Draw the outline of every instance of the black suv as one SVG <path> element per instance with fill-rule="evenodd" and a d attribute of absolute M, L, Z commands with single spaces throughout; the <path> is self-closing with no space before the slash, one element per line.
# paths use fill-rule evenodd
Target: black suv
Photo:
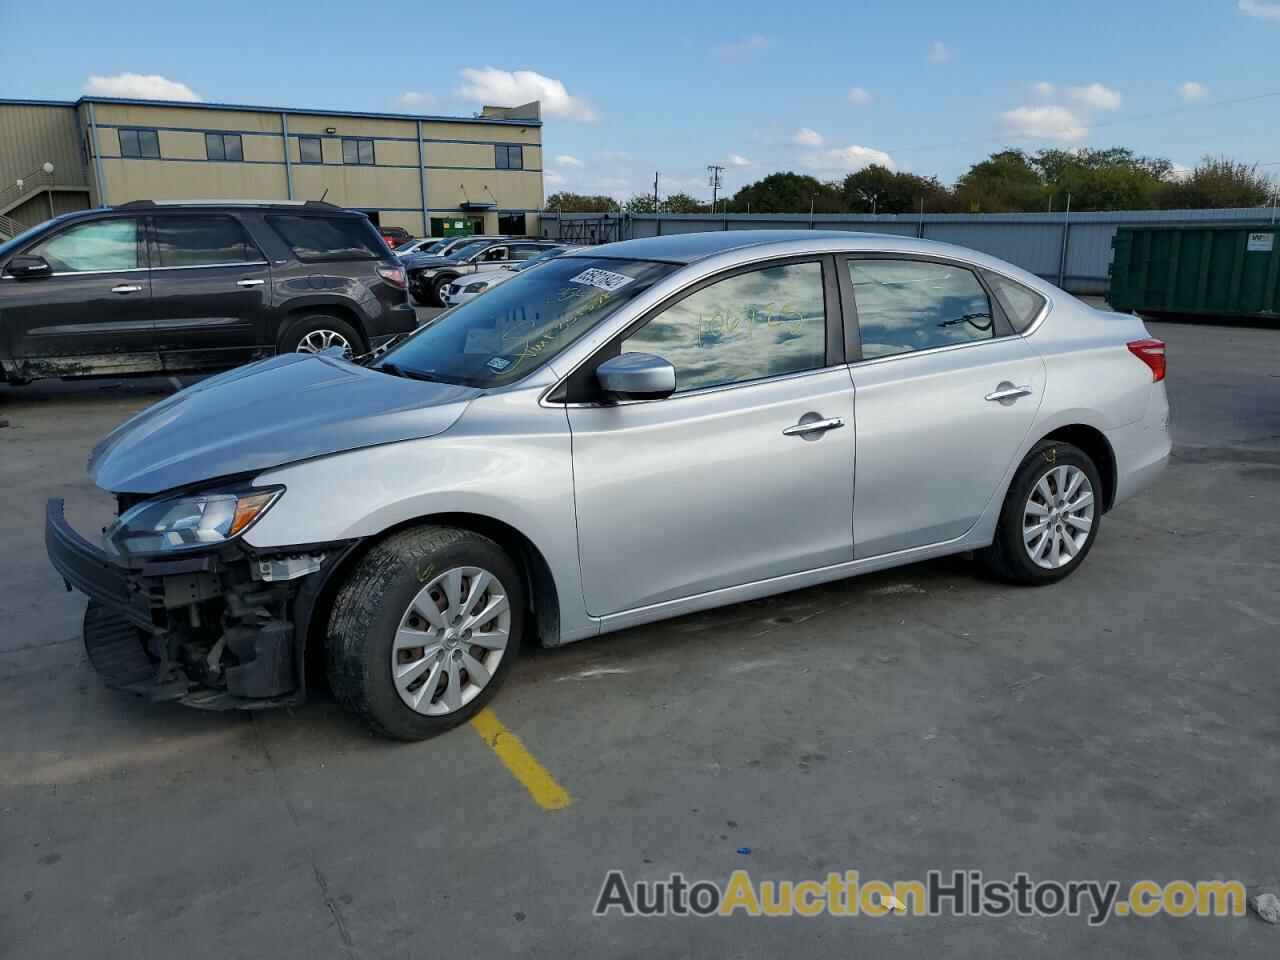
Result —
<path fill-rule="evenodd" d="M 280 352 L 341 348 L 348 356 L 364 352 L 416 326 L 414 311 L 407 301 L 403 268 L 366 216 L 325 203 L 162 203 L 138 201 L 120 206 L 61 215 L 0 245 L 0 382 L 24 383 L 37 378 L 166 373 L 224 368 Z"/>

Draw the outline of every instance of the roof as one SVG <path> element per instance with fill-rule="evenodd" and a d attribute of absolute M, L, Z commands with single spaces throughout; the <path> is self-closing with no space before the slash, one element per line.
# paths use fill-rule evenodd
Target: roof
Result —
<path fill-rule="evenodd" d="M 718 254 L 746 248 L 793 245 L 798 242 L 821 243 L 830 248 L 830 241 L 837 240 L 853 248 L 879 244 L 904 238 L 888 235 L 849 231 L 811 230 L 730 230 L 722 231 L 676 234 L 614 242 L 591 248 L 592 256 L 642 259 L 687 264 Z"/>
<path fill-rule="evenodd" d="M 368 112 L 332 109 L 297 108 L 197 101 L 176 101 L 88 96 L 83 96 L 73 101 L 0 98 L 0 105 L 62 107 L 73 108 L 85 103 L 168 108 L 226 110 L 261 113 L 382 119 L 514 126 L 541 127 L 541 119 L 523 118 L 503 118 L 488 116 L 461 117 L 440 115 Z"/>

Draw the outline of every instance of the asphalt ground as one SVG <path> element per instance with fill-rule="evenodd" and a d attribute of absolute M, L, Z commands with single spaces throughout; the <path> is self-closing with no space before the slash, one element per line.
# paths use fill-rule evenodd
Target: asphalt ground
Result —
<path fill-rule="evenodd" d="M 1016 589 L 980 577 L 969 557 L 948 558 L 609 635 L 556 650 L 526 649 L 484 723 L 414 746 L 375 740 L 323 692 L 301 709 L 224 715 L 150 704 L 105 690 L 85 660 L 79 636 L 84 597 L 65 592 L 43 553 L 44 499 L 65 496 L 70 520 L 89 532 L 112 508 L 84 475 L 89 448 L 117 422 L 173 389 L 168 380 L 36 384 L 0 390 L 0 779 L 0 956 L 19 958 L 574 956 L 1277 956 L 1280 931 L 1253 917 L 1113 919 L 1098 929 L 1074 917 L 595 918 L 591 911 L 611 868 L 633 881 L 683 876 L 723 883 L 739 868 L 756 880 L 805 880 L 858 869 L 863 880 L 922 879 L 928 870 L 981 870 L 987 878 L 1244 881 L 1252 892 L 1278 883 L 1280 820 L 1280 590 L 1280 329 L 1151 323 L 1152 333 L 1168 341 L 1175 457 L 1159 483 L 1106 516 L 1091 557 L 1073 577 L 1049 589 Z"/>

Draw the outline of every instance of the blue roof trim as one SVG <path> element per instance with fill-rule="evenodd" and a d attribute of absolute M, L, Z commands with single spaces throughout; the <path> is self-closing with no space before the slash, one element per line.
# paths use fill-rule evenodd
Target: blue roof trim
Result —
<path fill-rule="evenodd" d="M 134 106 L 151 106 L 171 108 L 217 109 L 276 114 L 282 113 L 305 116 L 325 116 L 453 123 L 475 123 L 492 125 L 541 127 L 542 120 L 408 114 L 262 106 L 224 103 L 156 100 L 85 96 L 73 101 L 0 98 L 0 105 L 77 107 L 85 103 Z"/>

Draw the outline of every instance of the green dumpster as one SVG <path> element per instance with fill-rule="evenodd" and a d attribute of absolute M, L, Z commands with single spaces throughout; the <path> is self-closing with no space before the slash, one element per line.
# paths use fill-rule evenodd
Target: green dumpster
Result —
<path fill-rule="evenodd" d="M 1280 310 L 1280 224 L 1233 225 L 1129 226 L 1119 227 L 1113 241 L 1109 300 L 1114 310 L 1148 313 L 1191 314 L 1240 317 L 1276 317 Z"/>

